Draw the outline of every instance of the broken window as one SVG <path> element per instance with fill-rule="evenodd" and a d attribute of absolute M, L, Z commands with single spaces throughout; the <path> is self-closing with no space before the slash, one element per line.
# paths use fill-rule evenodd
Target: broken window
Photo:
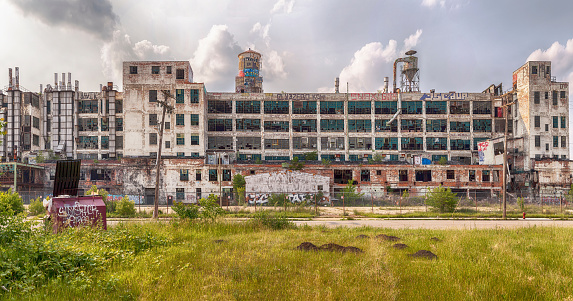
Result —
<path fill-rule="evenodd" d="M 535 135 L 535 147 L 540 147 L 541 142 L 540 141 L 540 135 Z"/>
<path fill-rule="evenodd" d="M 79 102 L 79 113 L 98 113 L 98 101 L 96 100 L 83 100 Z"/>
<path fill-rule="evenodd" d="M 422 113 L 423 105 L 422 107 L 423 102 L 421 101 L 403 101 L 402 104 L 402 114 L 422 114 Z"/>
<path fill-rule="evenodd" d="M 289 149 L 289 139 L 264 139 L 265 147 L 265 149 Z"/>
<path fill-rule="evenodd" d="M 292 122 L 292 126 L 293 132 L 317 132 L 317 124 L 315 119 L 293 119 Z"/>
<path fill-rule="evenodd" d="M 97 149 L 99 148 L 98 141 L 98 136 L 79 136 L 78 139 L 79 137 L 78 149 Z"/>
<path fill-rule="evenodd" d="M 532 66 L 531 70 L 531 74 L 538 74 L 538 67 L 536 66 Z"/>
<path fill-rule="evenodd" d="M 375 114 L 395 114 L 397 111 L 397 102 L 395 101 L 376 101 L 375 104 Z"/>
<path fill-rule="evenodd" d="M 567 117 L 565 116 L 561 116 L 560 118 L 561 124 L 561 128 L 566 128 L 567 126 L 566 127 L 567 121 Z"/>
<path fill-rule="evenodd" d="M 184 89 L 176 89 L 176 103 L 184 103 Z"/>
<path fill-rule="evenodd" d="M 152 70 L 151 74 L 159 74 L 160 72 L 160 66 L 152 66 Z"/>
<path fill-rule="evenodd" d="M 260 131 L 260 119 L 236 119 L 236 130 L 239 131 Z"/>
<path fill-rule="evenodd" d="M 130 74 L 137 74 L 138 72 L 138 67 L 136 66 L 130 66 L 129 69 Z"/>
<path fill-rule="evenodd" d="M 494 155 L 499 155 L 503 154 L 504 148 L 504 143 L 502 142 L 497 142 L 499 143 L 494 143 Z"/>
<path fill-rule="evenodd" d="M 470 132 L 470 122 L 461 122 L 451 121 L 450 124 L 450 132 Z"/>
<path fill-rule="evenodd" d="M 290 157 L 288 156 L 265 156 L 265 160 L 270 161 L 289 161 L 290 159 Z"/>
<path fill-rule="evenodd" d="M 344 120 L 342 119 L 322 119 L 320 123 L 321 125 L 321 131 L 324 132 L 344 132 Z"/>
<path fill-rule="evenodd" d="M 116 100 L 115 107 L 115 113 L 123 113 L 123 104 L 122 100 Z"/>
<path fill-rule="evenodd" d="M 430 120 L 426 120 L 426 131 L 429 132 L 447 132 L 447 120 L 445 119 L 432 119 Z"/>
<path fill-rule="evenodd" d="M 317 149 L 317 138 L 315 137 L 293 137 L 292 142 L 293 140 L 293 149 Z"/>
<path fill-rule="evenodd" d="M 553 147 L 555 148 L 559 147 L 559 136 L 553 136 Z"/>
<path fill-rule="evenodd" d="M 475 170 L 469 170 L 468 173 L 469 177 L 469 181 L 475 181 Z"/>
<path fill-rule="evenodd" d="M 199 169 L 197 170 L 196 171 L 196 179 L 194 180 L 198 181 L 201 181 L 201 170 Z"/>
<path fill-rule="evenodd" d="M 232 131 L 232 119 L 209 119 L 208 122 L 208 131 Z"/>
<path fill-rule="evenodd" d="M 166 66 L 166 74 L 172 74 L 172 66 Z"/>
<path fill-rule="evenodd" d="M 448 170 L 446 171 L 447 177 L 447 179 L 450 180 L 455 180 L 455 171 L 453 170 Z"/>
<path fill-rule="evenodd" d="M 165 148 L 168 149 L 169 149 L 171 144 L 169 143 L 172 141 L 165 141 Z"/>
<path fill-rule="evenodd" d="M 390 120 L 385 119 L 381 120 L 376 119 L 378 120 L 375 120 L 375 131 L 378 132 L 397 132 L 397 120 L 392 121 L 389 126 L 387 123 Z"/>
<path fill-rule="evenodd" d="M 485 114 L 490 115 L 491 113 L 491 102 L 485 101 L 474 101 L 473 104 L 473 114 Z"/>
<path fill-rule="evenodd" d="M 372 155 L 370 154 L 356 155 L 358 154 L 351 154 L 353 155 L 349 155 L 349 161 L 353 162 L 364 161 L 372 160 Z"/>
<path fill-rule="evenodd" d="M 199 136 L 197 135 L 191 135 L 190 138 L 191 145 L 199 145 Z"/>
<path fill-rule="evenodd" d="M 344 102 L 340 101 L 321 101 L 320 104 L 320 114 L 344 114 Z"/>
<path fill-rule="evenodd" d="M 317 105 L 316 101 L 293 101 L 293 114 L 316 114 L 317 112 Z"/>
<path fill-rule="evenodd" d="M 90 180 L 93 181 L 111 181 L 112 171 L 113 170 L 105 169 L 94 169 L 90 170 Z"/>
<path fill-rule="evenodd" d="M 398 148 L 398 138 L 382 138 L 379 137 L 375 138 L 375 149 L 378 150 L 397 150 Z"/>
<path fill-rule="evenodd" d="M 109 149 L 109 136 L 101 136 L 101 149 Z"/>
<path fill-rule="evenodd" d="M 261 138 L 259 137 L 237 137 L 237 150 L 250 149 L 250 150 L 261 149 Z"/>
<path fill-rule="evenodd" d="M 370 182 L 370 170 L 361 170 L 361 182 Z"/>
<path fill-rule="evenodd" d="M 260 101 L 236 101 L 235 106 L 236 104 L 236 113 L 251 114 L 260 114 Z"/>
<path fill-rule="evenodd" d="M 198 126 L 199 124 L 199 115 L 197 114 L 190 114 L 190 125 L 193 126 Z"/>
<path fill-rule="evenodd" d="M 371 150 L 372 148 L 372 139 L 369 137 L 350 137 L 348 138 L 349 142 L 349 149 L 354 150 Z"/>
<path fill-rule="evenodd" d="M 567 147 L 566 138 L 568 137 L 564 136 L 561 136 L 561 146 L 562 148 L 566 148 Z"/>
<path fill-rule="evenodd" d="M 176 200 L 181 202 L 185 200 L 185 188 L 176 188 Z M 188 181 L 186 180 L 180 180 L 183 181 Z"/>
<path fill-rule="evenodd" d="M 78 123 L 78 130 L 81 131 L 98 131 L 98 119 L 96 118 L 79 118 Z"/>
<path fill-rule="evenodd" d="M 106 116 L 106 118 L 101 118 L 101 130 L 104 131 L 109 131 L 109 120 Z"/>
<path fill-rule="evenodd" d="M 417 170 L 415 175 L 416 177 L 416 181 L 425 182 L 430 182 L 432 181 L 432 177 L 431 170 Z"/>
<path fill-rule="evenodd" d="M 371 121 L 370 119 L 366 119 L 364 120 L 348 120 L 348 131 L 351 132 L 371 132 Z"/>
<path fill-rule="evenodd" d="M 169 130 L 170 128 L 170 122 L 166 122 L 168 121 L 164 122 L 164 128 L 165 130 Z"/>
<path fill-rule="evenodd" d="M 209 136 L 208 139 L 208 149 L 212 149 L 214 150 L 218 149 L 223 150 L 232 150 L 233 148 L 233 137 L 221 136 Z"/>
<path fill-rule="evenodd" d="M 402 131 L 411 132 L 423 132 L 422 123 L 422 119 L 402 119 L 401 122 L 401 129 Z"/>
<path fill-rule="evenodd" d="M 450 104 L 450 114 L 469 114 L 470 112 L 470 102 L 468 101 L 451 101 Z"/>
<path fill-rule="evenodd" d="M 189 179 L 189 170 L 187 169 L 180 169 L 180 181 L 188 181 Z"/>
<path fill-rule="evenodd" d="M 231 181 L 231 170 L 227 169 L 223 169 L 222 172 L 222 181 Z"/>
<path fill-rule="evenodd" d="M 183 133 L 177 133 L 176 136 L 176 145 L 185 145 L 185 134 Z"/>
<path fill-rule="evenodd" d="M 369 101 L 349 101 L 348 104 L 348 114 L 371 114 L 371 102 Z"/>
<path fill-rule="evenodd" d="M 447 102 L 445 101 L 427 101 L 426 104 L 426 114 L 447 114 Z"/>
<path fill-rule="evenodd" d="M 152 145 L 157 145 L 157 133 L 150 133 L 149 136 L 149 144 Z"/>
<path fill-rule="evenodd" d="M 534 116 L 534 127 L 539 128 L 540 126 L 540 116 Z"/>
<path fill-rule="evenodd" d="M 123 118 L 116 118 L 116 131 L 123 131 Z"/>
<path fill-rule="evenodd" d="M 287 121 L 265 121 L 264 124 L 264 130 L 268 132 L 288 132 L 289 130 L 289 122 Z"/>
<path fill-rule="evenodd" d="M 539 91 L 535 91 L 534 94 L 534 104 L 540 104 L 540 93 Z M 548 93 L 547 91 L 545 95 L 547 97 L 545 97 L 547 100 Z"/>
<path fill-rule="evenodd" d="M 401 138 L 401 149 L 404 150 L 422 150 L 423 148 L 423 138 L 421 137 L 411 137 L 407 138 Z"/>
<path fill-rule="evenodd" d="M 505 131 L 505 120 L 503 119 L 497 119 L 495 120 L 495 124 L 494 131 L 497 133 L 504 133 Z"/>
<path fill-rule="evenodd" d="M 184 114 L 176 114 L 176 125 L 180 126 L 184 126 Z"/>
<path fill-rule="evenodd" d="M 289 102 L 287 101 L 264 101 L 264 113 L 267 114 L 289 114 Z"/>
<path fill-rule="evenodd" d="M 344 137 L 321 137 L 321 149 L 324 150 L 344 150 L 345 147 L 344 142 Z"/>
<path fill-rule="evenodd" d="M 352 170 L 339 170 L 335 169 L 334 172 L 334 183 L 339 184 L 348 184 L 349 181 L 352 180 Z"/>
<path fill-rule="evenodd" d="M 33 145 L 38 146 L 39 146 L 39 136 L 34 134 L 32 136 L 32 141 Z"/>
<path fill-rule="evenodd" d="M 474 119 L 473 122 L 473 131 L 476 132 L 491 132 L 491 119 Z"/>
<path fill-rule="evenodd" d="M 450 142 L 450 150 L 470 150 L 470 140 L 456 139 L 451 139 Z"/>
<path fill-rule="evenodd" d="M 561 99 L 565 99 L 566 97 L 566 91 L 560 91 L 560 97 Z"/>
<path fill-rule="evenodd" d="M 202 195 L 202 189 L 200 188 L 196 188 L 196 200 L 200 200 Z"/>
<path fill-rule="evenodd" d="M 447 138 L 445 137 L 428 137 L 427 139 L 426 137 L 427 150 L 447 150 Z"/>
<path fill-rule="evenodd" d="M 157 102 L 157 90 L 149 90 L 149 102 Z"/>
<path fill-rule="evenodd" d="M 157 114 L 149 114 L 149 125 L 152 126 L 156 126 L 158 122 L 157 119 Z"/>
<path fill-rule="evenodd" d="M 476 151 L 478 150 L 478 143 L 489 139 L 490 138 L 474 138 L 473 141 L 473 150 Z"/>
<path fill-rule="evenodd" d="M 558 116 L 552 116 L 552 120 L 553 128 L 558 128 Z"/>
<path fill-rule="evenodd" d="M 176 79 L 185 79 L 185 70 L 183 69 L 176 69 Z"/>
<path fill-rule="evenodd" d="M 191 89 L 190 92 L 190 103 L 199 103 L 199 90 L 197 89 Z"/>
<path fill-rule="evenodd" d="M 32 125 L 34 128 L 39 129 L 40 127 L 40 122 L 39 118 L 35 117 L 32 117 Z"/>
<path fill-rule="evenodd" d="M 208 103 L 208 113 L 223 113 L 227 114 L 228 113 L 232 113 L 232 102 L 230 101 L 216 100 L 209 100 Z"/>
<path fill-rule="evenodd" d="M 407 182 L 408 180 L 408 170 L 399 170 L 399 181 L 403 182 Z"/>
<path fill-rule="evenodd" d="M 116 136 L 116 149 L 120 150 L 123 149 L 123 136 Z"/>
<path fill-rule="evenodd" d="M 208 170 L 209 176 L 209 181 L 214 182 L 218 181 L 218 179 L 217 170 L 215 169 L 210 169 Z"/>

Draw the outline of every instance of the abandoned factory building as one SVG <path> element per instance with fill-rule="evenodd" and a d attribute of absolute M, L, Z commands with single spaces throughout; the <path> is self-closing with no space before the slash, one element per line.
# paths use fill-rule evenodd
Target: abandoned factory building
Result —
<path fill-rule="evenodd" d="M 7 131 L 0 150 L 3 162 L 21 162 L 39 167 L 30 171 L 39 174 L 35 182 L 50 188 L 55 158 L 82 158 L 81 184 L 84 190 L 95 184 L 117 194 L 144 195 L 146 202 L 153 202 L 155 182 L 155 166 L 159 147 L 161 147 L 160 202 L 165 202 L 169 196 L 178 201 L 193 202 L 210 193 L 221 194 L 232 199 L 232 178 L 235 173 L 250 176 L 269 173 L 275 175 L 294 167 L 305 177 L 319 181 L 306 189 L 314 192 L 322 190 L 328 196 L 336 195 L 351 179 L 358 184 L 358 190 L 382 196 L 387 193 L 408 191 L 411 195 L 422 194 L 430 188 L 443 185 L 462 195 L 486 198 L 499 195 L 502 185 L 502 166 L 500 162 L 490 165 L 479 165 L 478 142 L 491 141 L 498 155 L 507 133 L 510 190 L 524 196 L 535 196 L 540 190 L 540 173 L 549 172 L 554 161 L 569 161 L 569 83 L 559 82 L 551 75 L 551 62 L 528 62 L 513 73 L 513 85 L 510 91 L 503 91 L 501 85 L 492 85 L 480 93 L 420 91 L 418 63 L 415 50 L 394 62 L 393 88 L 388 87 L 389 78 L 384 78 L 384 89 L 373 93 L 340 93 L 337 78 L 334 93 L 264 93 L 261 71 L 262 55 L 250 49 L 238 55 L 239 69 L 235 81 L 235 92 L 209 92 L 203 83 L 194 82 L 192 69 L 188 61 L 127 61 L 123 63 L 123 93 L 111 81 L 96 92 L 81 92 L 78 81 L 72 86 L 70 73 L 66 81 L 65 74 L 37 94 L 20 87 L 17 67 L 15 77 L 9 72 L 9 84 L 0 94 Z M 542 179 L 556 179 L 552 189 L 566 190 L 572 179 L 542 175 Z M 271 186 L 279 191 L 293 193 L 289 187 Z"/>

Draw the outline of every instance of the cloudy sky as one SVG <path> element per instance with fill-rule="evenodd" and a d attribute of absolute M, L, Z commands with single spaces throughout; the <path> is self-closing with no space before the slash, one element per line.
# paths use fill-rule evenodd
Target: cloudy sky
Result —
<path fill-rule="evenodd" d="M 382 87 L 384 76 L 392 77 L 392 62 L 407 50 L 416 49 L 420 60 L 420 85 L 422 90 L 480 92 L 492 83 L 503 83 L 505 91 L 509 88 L 512 72 L 529 59 L 551 60 L 558 80 L 573 82 L 573 1 L 415 0 L 376 1 L 372 0 L 268 0 L 155 1 L 147 0 L 0 0 L 3 41 L 0 51 L 0 88 L 8 85 L 8 68 L 20 66 L 20 84 L 30 90 L 38 92 L 40 84 L 53 83 L 53 73 L 71 72 L 74 80 L 79 80 L 81 91 L 96 91 L 101 84 L 111 81 L 121 86 L 121 62 L 125 60 L 189 60 L 195 73 L 195 81 L 205 83 L 208 91 L 234 91 L 234 77 L 238 72 L 237 54 L 251 47 L 263 54 L 264 92 L 332 92 L 335 77 L 340 77 L 343 92 L 348 81 L 350 91 L 374 92 Z"/>

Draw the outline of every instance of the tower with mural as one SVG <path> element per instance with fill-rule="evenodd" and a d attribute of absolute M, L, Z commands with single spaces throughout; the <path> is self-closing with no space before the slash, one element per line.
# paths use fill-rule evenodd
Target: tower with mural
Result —
<path fill-rule="evenodd" d="M 260 75 L 259 71 L 261 66 L 261 54 L 250 49 L 244 52 L 243 52 L 238 55 L 239 61 L 239 73 L 235 80 L 235 92 L 240 93 L 262 93 L 263 91 L 262 82 L 263 84 L 263 79 Z"/>

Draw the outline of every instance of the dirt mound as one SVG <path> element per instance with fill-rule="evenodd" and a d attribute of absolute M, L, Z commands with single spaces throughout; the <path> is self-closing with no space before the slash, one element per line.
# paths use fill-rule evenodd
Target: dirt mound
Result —
<path fill-rule="evenodd" d="M 315 245 L 309 242 L 304 242 L 300 244 L 296 249 L 306 251 L 313 251 L 318 250 L 318 247 Z"/>
<path fill-rule="evenodd" d="M 396 241 L 400 240 L 400 238 L 395 236 L 388 235 L 382 234 L 378 235 L 375 237 L 381 239 L 388 241 Z"/>
<path fill-rule="evenodd" d="M 408 256 L 418 258 L 424 258 L 433 260 L 438 258 L 437 255 L 436 255 L 430 251 L 426 250 L 419 250 L 419 251 L 413 254 L 408 254 Z"/>
<path fill-rule="evenodd" d="M 333 251 L 337 251 L 341 252 L 345 250 L 343 249 L 346 247 L 337 244 L 331 243 L 327 243 L 329 244 L 324 244 L 320 246 L 320 249 L 324 250 Z"/>
<path fill-rule="evenodd" d="M 218 240 L 213 241 L 216 243 L 224 243 L 228 241 L 220 239 Z"/>
<path fill-rule="evenodd" d="M 401 243 L 396 243 L 398 244 L 394 244 L 393 247 L 394 248 L 399 249 L 403 249 L 408 248 L 408 245 Z"/>
<path fill-rule="evenodd" d="M 364 239 L 371 238 L 367 235 L 362 234 L 360 235 L 359 235 L 355 238 L 360 239 Z"/>
<path fill-rule="evenodd" d="M 431 240 L 434 241 L 439 242 L 442 240 L 436 237 L 432 237 Z"/>
<path fill-rule="evenodd" d="M 358 253 L 362 253 L 363 251 L 359 248 L 351 246 L 346 246 L 348 247 L 344 247 L 343 252 Z"/>

